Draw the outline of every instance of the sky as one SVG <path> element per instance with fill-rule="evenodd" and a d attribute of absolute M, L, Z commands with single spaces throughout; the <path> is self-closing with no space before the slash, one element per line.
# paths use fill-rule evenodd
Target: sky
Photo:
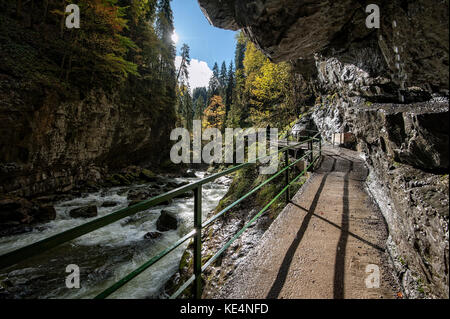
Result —
<path fill-rule="evenodd" d="M 174 16 L 174 24 L 177 41 L 176 45 L 177 49 L 177 55 L 178 57 L 183 43 L 189 44 L 190 49 L 191 65 L 190 70 L 190 83 L 191 89 L 203 86 L 208 86 L 209 80 L 212 74 L 211 70 L 216 61 L 219 65 L 219 69 L 224 60 L 228 66 L 232 60 L 234 64 L 234 54 L 236 42 L 235 36 L 236 32 L 217 28 L 211 25 L 203 14 L 197 0 L 171 0 L 172 8 Z M 176 62 L 177 69 L 181 62 L 181 58 L 177 57 Z"/>

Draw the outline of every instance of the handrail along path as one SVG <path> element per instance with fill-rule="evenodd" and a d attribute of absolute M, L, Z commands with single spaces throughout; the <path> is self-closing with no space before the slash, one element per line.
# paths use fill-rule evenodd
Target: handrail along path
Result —
<path fill-rule="evenodd" d="M 190 239 L 194 238 L 194 273 L 170 298 L 175 299 L 194 282 L 194 297 L 200 300 L 202 291 L 201 274 L 237 239 L 277 200 L 285 193 L 287 204 L 290 200 L 289 188 L 294 183 L 310 169 L 321 156 L 322 140 L 320 132 L 311 137 L 294 145 L 289 145 L 271 154 L 259 158 L 251 163 L 244 163 L 230 168 L 197 181 L 152 198 L 130 207 L 122 209 L 105 216 L 26 246 L 12 251 L 0 256 L 0 269 L 9 267 L 37 255 L 41 254 L 65 243 L 130 216 L 134 215 L 190 191 L 194 191 L 194 229 L 161 252 L 95 297 L 94 299 L 105 299 L 174 250 Z M 202 186 L 224 176 L 228 175 L 251 165 L 256 165 L 257 161 L 278 155 L 280 153 L 285 153 L 285 166 L 265 181 L 207 220 L 202 223 Z M 212 257 L 202 265 L 202 257 L 201 253 L 202 243 L 202 229 L 209 226 L 231 209 L 257 191 L 284 173 L 285 175 L 285 187 L 239 231 Z M 289 150 L 306 143 L 309 149 L 303 156 L 291 163 L 289 161 Z M 294 179 L 290 180 L 289 170 L 298 163 L 306 159 L 309 163 L 306 168 Z M 319 145 L 314 158 L 314 143 Z"/>

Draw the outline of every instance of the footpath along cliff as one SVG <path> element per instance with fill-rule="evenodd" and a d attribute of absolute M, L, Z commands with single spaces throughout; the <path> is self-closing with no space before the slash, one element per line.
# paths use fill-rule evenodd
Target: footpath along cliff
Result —
<path fill-rule="evenodd" d="M 448 240 L 448 130 L 448 105 L 449 83 L 448 63 L 449 35 L 448 1 L 376 1 L 381 13 L 379 29 L 366 27 L 366 4 L 355 0 L 338 1 L 271 1 L 199 0 L 202 10 L 214 26 L 234 30 L 242 29 L 246 36 L 274 62 L 289 61 L 296 67 L 297 80 L 316 95 L 316 104 L 310 107 L 310 112 L 319 130 L 329 139 L 336 133 L 352 132 L 356 138 L 356 150 L 362 152 L 370 172 L 367 185 L 383 214 L 389 229 L 388 250 L 394 261 L 396 274 L 403 286 L 408 297 L 448 298 L 449 245 Z"/>

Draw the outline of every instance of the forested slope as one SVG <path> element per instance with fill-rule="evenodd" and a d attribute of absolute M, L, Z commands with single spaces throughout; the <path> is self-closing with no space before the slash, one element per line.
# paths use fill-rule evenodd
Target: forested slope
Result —
<path fill-rule="evenodd" d="M 68 29 L 65 25 L 67 1 L 52 0 L 44 1 L 18 1 L 0 1 L 0 123 L 0 193 L 21 196 L 34 196 L 57 191 L 66 191 L 81 183 L 97 181 L 103 174 L 113 169 L 144 162 L 158 164 L 168 153 L 170 130 L 175 126 L 175 71 L 174 62 L 175 50 L 170 37 L 173 32 L 173 19 L 169 1 L 91 0 L 77 0 L 81 13 L 80 29 Z"/>

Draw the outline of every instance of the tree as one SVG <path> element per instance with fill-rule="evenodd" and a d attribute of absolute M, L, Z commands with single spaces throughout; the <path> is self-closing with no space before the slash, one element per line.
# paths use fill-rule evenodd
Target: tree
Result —
<path fill-rule="evenodd" d="M 228 114 L 230 110 L 231 106 L 233 102 L 233 92 L 235 87 L 234 70 L 233 62 L 230 62 L 229 69 L 228 67 L 228 72 L 226 82 L 225 102 L 226 110 L 226 115 L 228 119 Z"/>
<path fill-rule="evenodd" d="M 194 119 L 198 120 L 202 120 L 202 118 L 203 112 L 206 107 L 206 98 L 202 97 L 204 96 L 200 96 L 195 100 L 194 101 Z"/>
<path fill-rule="evenodd" d="M 290 75 L 292 71 L 290 65 L 286 63 L 281 63 L 277 64 L 273 63 L 261 52 L 257 49 L 253 43 L 248 43 L 243 63 L 245 75 L 245 90 L 246 102 L 248 106 L 250 122 L 261 127 L 269 124 L 281 126 L 289 119 L 286 115 L 286 111 L 291 105 L 289 104 L 290 86 Z"/>
<path fill-rule="evenodd" d="M 127 7 L 118 6 L 118 0 L 103 1 L 99 0 L 80 0 L 78 4 L 83 12 L 83 25 L 82 29 L 68 31 L 63 27 L 60 35 L 63 42 L 59 76 L 60 80 L 70 81 L 70 77 L 81 86 L 107 86 L 112 87 L 116 84 L 120 84 L 126 81 L 130 75 L 138 76 L 137 65 L 126 58 L 129 51 L 138 48 L 129 36 L 125 36 L 125 31 L 128 27 L 128 21 L 125 17 L 127 12 Z M 60 10 L 60 4 L 50 12 L 59 17 L 63 24 L 65 16 L 64 10 Z"/>
<path fill-rule="evenodd" d="M 159 0 L 157 5 L 158 9 L 156 24 L 156 31 L 158 36 L 162 42 L 160 52 L 160 65 L 161 67 L 160 72 L 163 77 L 171 77 L 173 72 L 175 68 L 174 64 L 175 54 L 175 48 L 174 44 L 172 40 L 172 36 L 174 31 L 173 20 L 173 14 L 170 3 L 171 0 Z"/>
<path fill-rule="evenodd" d="M 236 70 L 243 69 L 244 67 L 243 63 L 245 56 L 246 48 L 247 44 L 247 40 L 243 32 L 242 31 L 238 33 L 236 37 L 237 41 L 235 52 L 235 62 Z"/>
<path fill-rule="evenodd" d="M 190 65 L 191 60 L 190 57 L 190 49 L 188 45 L 184 43 L 181 49 L 181 56 L 182 60 L 180 66 L 177 77 L 177 82 L 181 80 L 181 84 L 182 83 L 186 83 L 187 84 L 189 80 L 189 71 L 188 69 Z M 180 78 L 181 75 L 181 79 Z"/>
<path fill-rule="evenodd" d="M 227 69 L 225 61 L 223 61 L 220 72 L 219 77 L 219 82 L 220 86 L 221 96 L 224 97 L 226 89 L 227 81 L 227 75 L 228 77 Z"/>
<path fill-rule="evenodd" d="M 205 109 L 204 113 L 203 126 L 205 128 L 214 128 L 223 129 L 225 121 L 225 107 L 223 103 L 222 97 L 218 95 L 214 95 L 211 99 L 209 106 Z"/>
<path fill-rule="evenodd" d="M 215 63 L 213 67 L 213 74 L 209 82 L 209 96 L 211 97 L 215 95 L 219 94 L 220 83 L 219 78 L 219 68 L 217 63 Z"/>
<path fill-rule="evenodd" d="M 202 117 L 203 111 L 206 109 L 207 105 L 208 93 L 207 88 L 203 87 L 199 87 L 194 89 L 192 96 L 194 108 L 194 119 L 201 119 Z"/>
<path fill-rule="evenodd" d="M 22 14 L 22 0 L 16 0 L 16 16 L 17 18 L 21 18 Z"/>
<path fill-rule="evenodd" d="M 192 99 L 190 92 L 189 86 L 185 85 L 181 85 L 178 90 L 179 94 L 178 95 L 178 103 L 179 107 L 178 108 L 180 119 L 186 129 L 192 130 L 194 111 Z"/>
<path fill-rule="evenodd" d="M 235 69 L 233 83 L 233 88 L 231 96 L 231 101 L 227 103 L 229 104 L 229 111 L 227 117 L 227 126 L 232 127 L 246 127 L 251 124 L 248 121 L 248 105 L 247 101 L 248 99 L 245 85 L 246 83 L 246 75 L 244 69 L 244 61 L 248 41 L 243 32 L 239 32 L 236 37 L 237 40 L 235 52 Z"/>
<path fill-rule="evenodd" d="M 205 87 L 198 87 L 193 90 L 193 94 L 192 97 L 194 101 L 195 101 L 200 98 L 202 98 L 205 102 L 207 98 L 207 88 Z"/>

